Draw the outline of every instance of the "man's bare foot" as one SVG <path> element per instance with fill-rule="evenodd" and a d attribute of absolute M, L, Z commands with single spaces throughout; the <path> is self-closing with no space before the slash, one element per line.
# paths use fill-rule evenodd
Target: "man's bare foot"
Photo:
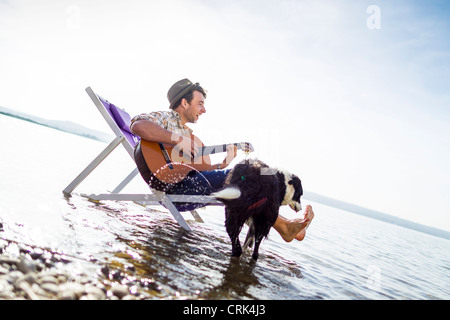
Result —
<path fill-rule="evenodd" d="M 303 240 L 306 234 L 306 229 L 312 221 L 314 214 L 311 206 L 307 204 L 304 215 L 304 218 L 300 219 L 301 218 L 289 220 L 279 215 L 273 227 L 276 229 L 281 236 L 286 242 L 290 242 L 295 239 L 299 241 Z"/>
<path fill-rule="evenodd" d="M 314 217 L 314 213 L 311 206 L 309 205 L 307 205 L 305 210 L 304 217 L 303 221 L 307 224 L 305 226 L 295 237 L 295 239 L 299 241 L 302 241 L 306 235 L 306 230 Z"/>

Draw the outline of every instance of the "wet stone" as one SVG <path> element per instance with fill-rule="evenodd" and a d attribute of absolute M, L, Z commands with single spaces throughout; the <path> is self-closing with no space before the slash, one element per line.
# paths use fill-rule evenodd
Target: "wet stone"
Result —
<path fill-rule="evenodd" d="M 54 295 L 57 295 L 60 291 L 60 290 L 59 286 L 53 283 L 44 283 L 39 287 L 46 291 Z"/>
<path fill-rule="evenodd" d="M 0 266 L 0 275 L 7 274 L 9 271 L 10 270 L 6 268 L 1 265 Z"/>
<path fill-rule="evenodd" d="M 37 267 L 35 263 L 25 258 L 21 258 L 17 264 L 16 264 L 18 268 L 21 272 L 26 274 L 27 273 L 36 271 Z"/>
<path fill-rule="evenodd" d="M 48 275 L 41 277 L 38 282 L 41 284 L 49 283 L 57 285 L 58 281 L 55 277 Z"/>
<path fill-rule="evenodd" d="M 150 299 L 155 297 L 148 293 L 149 289 L 154 290 L 156 286 L 153 279 L 127 281 L 127 272 L 135 272 L 131 267 L 123 272 L 112 267 L 99 265 L 97 271 L 90 274 L 72 271 L 72 268 L 66 269 L 71 262 L 66 256 L 46 250 L 24 246 L 19 247 L 12 242 L 12 248 L 8 248 L 9 243 L 3 244 L 3 250 L 0 254 L 0 300 L 43 300 L 125 300 Z M 120 284 L 124 279 L 126 284 Z"/>
<path fill-rule="evenodd" d="M 121 285 L 114 285 L 111 289 L 112 294 L 120 299 L 121 299 L 127 295 L 129 294 L 129 290 L 127 286 Z"/>
<path fill-rule="evenodd" d="M 16 280 L 16 283 L 20 283 L 21 281 L 25 281 L 29 283 L 30 284 L 36 283 L 37 279 L 37 278 L 36 274 L 32 273 L 28 273 L 24 275 Z"/>
<path fill-rule="evenodd" d="M 101 289 L 95 286 L 90 285 L 92 286 L 87 286 L 85 290 L 85 293 L 93 299 L 91 300 L 102 300 L 106 298 L 106 296 L 105 292 Z"/>

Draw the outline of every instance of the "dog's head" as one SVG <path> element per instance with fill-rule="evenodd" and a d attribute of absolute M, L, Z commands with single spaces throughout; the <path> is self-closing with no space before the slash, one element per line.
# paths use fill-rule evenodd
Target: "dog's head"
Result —
<path fill-rule="evenodd" d="M 284 178 L 284 182 L 286 187 L 286 191 L 281 205 L 289 205 L 293 210 L 297 212 L 302 209 L 301 204 L 300 198 L 303 194 L 303 190 L 302 186 L 301 181 L 298 176 L 287 172 L 283 172 Z"/>

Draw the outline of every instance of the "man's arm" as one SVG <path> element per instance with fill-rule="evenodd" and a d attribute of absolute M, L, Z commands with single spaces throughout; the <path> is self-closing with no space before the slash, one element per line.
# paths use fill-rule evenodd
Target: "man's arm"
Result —
<path fill-rule="evenodd" d="M 146 120 L 142 119 L 143 120 L 138 120 L 133 123 L 130 127 L 131 131 L 143 139 L 149 141 L 162 143 L 173 144 L 177 144 L 181 142 L 182 136 L 167 130 L 150 120 Z"/>
<path fill-rule="evenodd" d="M 192 140 L 188 137 L 172 132 L 163 128 L 157 124 L 150 120 L 140 119 L 142 120 L 136 120 L 130 127 L 131 131 L 140 137 L 145 140 L 159 143 L 176 145 L 176 147 L 183 151 L 190 150 L 191 154 L 187 156 L 195 155 L 194 156 L 198 153 L 198 146 L 196 142 Z"/>

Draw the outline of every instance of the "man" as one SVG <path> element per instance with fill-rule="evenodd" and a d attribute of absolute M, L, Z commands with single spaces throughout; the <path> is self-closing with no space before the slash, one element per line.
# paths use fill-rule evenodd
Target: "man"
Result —
<path fill-rule="evenodd" d="M 169 90 L 167 96 L 170 103 L 170 111 L 161 111 L 138 115 L 132 119 L 130 127 L 131 131 L 145 140 L 155 142 L 174 145 L 188 157 L 192 157 L 198 154 L 198 144 L 195 139 L 191 139 L 192 130 L 185 123 L 196 123 L 200 116 L 206 112 L 205 106 L 206 92 L 198 83 L 194 83 L 187 79 L 182 79 L 174 84 Z M 169 185 L 163 183 L 156 178 L 147 167 L 140 148 L 140 144 L 138 144 L 135 151 L 135 159 L 142 176 L 147 183 L 153 188 L 172 194 L 207 195 L 222 188 L 229 170 L 224 170 L 236 156 L 237 149 L 234 145 L 227 146 L 227 154 L 223 162 L 210 165 L 205 171 L 199 172 L 192 171 L 188 176 L 180 182 Z M 306 229 L 314 216 L 311 206 L 306 206 L 304 219 L 297 219 L 289 220 L 279 215 L 273 226 L 286 242 L 291 242 L 294 238 L 300 241 L 305 237 Z M 201 204 L 181 204 L 176 207 L 181 211 L 193 210 Z"/>

